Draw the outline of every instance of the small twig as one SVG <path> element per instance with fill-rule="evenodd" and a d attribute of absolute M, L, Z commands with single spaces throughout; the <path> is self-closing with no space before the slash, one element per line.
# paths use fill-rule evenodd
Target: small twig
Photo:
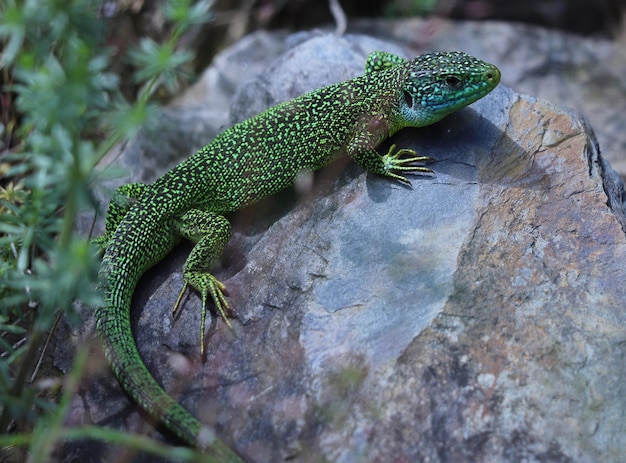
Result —
<path fill-rule="evenodd" d="M 51 339 L 54 334 L 61 316 L 61 311 L 56 316 L 53 324 L 47 335 L 46 340 L 43 347 L 41 351 L 37 362 L 33 371 L 31 375 L 30 382 L 33 383 L 37 375 L 46 352 L 50 344 Z"/>
<path fill-rule="evenodd" d="M 13 350 L 14 351 L 18 350 L 21 347 L 27 342 L 27 337 L 25 336 L 16 342 L 11 346 Z M 9 351 L 5 351 L 0 354 L 0 358 L 5 359 L 9 357 L 9 356 L 13 354 L 13 352 Z"/>
<path fill-rule="evenodd" d="M 347 28 L 347 18 L 345 13 L 338 0 L 329 0 L 329 7 L 334 20 L 336 24 L 335 33 L 338 36 L 342 36 L 345 32 Z"/>

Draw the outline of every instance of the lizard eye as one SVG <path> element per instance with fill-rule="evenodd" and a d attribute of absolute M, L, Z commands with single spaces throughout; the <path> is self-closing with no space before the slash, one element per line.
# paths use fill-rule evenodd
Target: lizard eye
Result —
<path fill-rule="evenodd" d="M 460 87 L 462 82 L 459 78 L 453 75 L 449 75 L 445 77 L 445 83 L 451 88 L 455 89 Z"/>
<path fill-rule="evenodd" d="M 404 90 L 403 93 L 403 95 L 405 102 L 409 108 L 412 108 L 413 104 L 413 99 L 411 93 L 407 92 L 409 91 Z"/>

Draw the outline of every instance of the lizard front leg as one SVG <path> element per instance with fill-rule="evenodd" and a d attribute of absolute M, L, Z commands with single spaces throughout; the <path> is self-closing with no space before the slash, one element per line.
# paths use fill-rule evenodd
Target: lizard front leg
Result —
<path fill-rule="evenodd" d="M 347 147 L 347 152 L 355 162 L 363 167 L 369 172 L 393 178 L 410 186 L 411 182 L 402 174 L 409 172 L 417 172 L 427 174 L 434 174 L 433 170 L 422 165 L 423 163 L 433 161 L 429 156 L 419 156 L 413 149 L 398 149 L 394 143 L 385 155 L 380 155 L 375 148 L 386 136 L 389 131 L 387 122 L 384 116 L 372 115 L 363 125 L 363 130 L 353 138 Z"/>
<path fill-rule="evenodd" d="M 197 209 L 193 209 L 183 214 L 177 222 L 177 230 L 180 235 L 189 240 L 196 243 L 186 261 L 183 270 L 184 285 L 177 299 L 174 309 L 174 314 L 178 310 L 181 301 L 188 287 L 193 287 L 201 294 L 202 302 L 200 343 L 201 341 L 201 354 L 204 355 L 205 343 L 205 328 L 208 298 L 211 298 L 215 304 L 216 310 L 230 327 L 233 328 L 226 316 L 230 309 L 224 294 L 226 290 L 225 285 L 209 272 L 208 268 L 221 254 L 230 237 L 231 226 L 225 217 L 218 214 Z"/>
<path fill-rule="evenodd" d="M 400 174 L 403 172 L 416 172 L 428 174 L 434 174 L 433 170 L 424 166 L 414 164 L 434 161 L 429 156 L 418 156 L 415 150 L 403 148 L 398 150 L 394 143 L 390 147 L 387 153 L 381 157 L 383 165 L 383 175 L 394 178 L 410 186 L 411 182 L 404 176 Z M 377 155 L 380 155 L 375 151 Z"/>

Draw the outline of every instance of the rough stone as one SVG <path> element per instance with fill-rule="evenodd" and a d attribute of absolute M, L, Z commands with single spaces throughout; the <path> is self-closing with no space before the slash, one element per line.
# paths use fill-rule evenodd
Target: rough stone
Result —
<path fill-rule="evenodd" d="M 236 336 L 218 319 L 208 328 L 206 360 L 199 356 L 199 296 L 190 293 L 178 318 L 171 318 L 171 309 L 182 282 L 181 269 L 190 246 L 183 245 L 143 277 L 132 305 L 133 322 L 139 349 L 149 368 L 168 391 L 250 461 L 339 462 L 619 462 L 626 444 L 625 289 L 626 228 L 623 184 L 599 152 L 591 128 L 581 114 L 499 87 L 490 96 L 428 128 L 404 130 L 390 141 L 436 158 L 436 177 L 415 177 L 411 189 L 368 174 L 343 159 L 316 175 L 312 189 L 294 189 L 232 216 L 235 232 L 216 275 L 229 287 Z M 233 119 L 243 117 L 257 94 L 267 105 L 306 89 L 309 72 L 319 86 L 358 74 L 373 43 L 368 39 L 315 34 L 308 40 L 297 36 L 295 45 L 241 92 Z M 90 422 L 142 431 L 146 422 L 105 369 L 76 398 L 69 423 Z M 110 449 L 72 447 L 72 455 L 96 462 Z M 185 127 L 165 126 L 184 137 Z"/>

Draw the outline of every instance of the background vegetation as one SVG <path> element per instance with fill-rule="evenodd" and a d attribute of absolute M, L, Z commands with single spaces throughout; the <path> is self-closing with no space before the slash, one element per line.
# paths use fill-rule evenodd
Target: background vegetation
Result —
<path fill-rule="evenodd" d="M 3 352 L 0 358 L 0 429 L 4 432 L 15 432 L 0 438 L 1 446 L 30 444 L 27 461 L 47 461 L 58 439 L 102 436 L 102 429 L 66 430 L 62 426 L 68 403 L 84 365 L 86 352 L 78 352 L 74 372 L 66 377 L 45 376 L 39 380 L 39 363 L 41 347 L 60 316 L 74 317 L 73 302 L 79 300 L 88 307 L 99 303 L 96 285 L 98 262 L 95 249 L 87 237 L 77 235 L 74 227 L 79 209 L 94 208 L 90 190 L 99 179 L 95 165 L 113 145 L 131 136 L 154 115 L 156 96 L 175 92 L 180 81 L 189 74 L 193 53 L 180 47 L 180 41 L 185 32 L 210 20 L 209 1 L 169 0 L 159 10 L 164 25 L 161 43 L 145 36 L 121 55 L 106 45 L 107 32 L 102 3 L 91 0 L 23 1 L 7 0 L 1 8 L 0 36 L 3 40 L 2 71 L 3 86 L 2 131 L 3 149 L 0 170 L 4 178 L 0 193 L 0 345 Z M 125 64 L 124 72 L 130 73 L 132 90 L 120 86 L 120 76 L 110 71 L 114 56 Z M 145 440 L 136 439 L 135 443 L 160 452 L 165 450 Z M 106 439 L 119 441 L 125 437 L 108 431 Z"/>

